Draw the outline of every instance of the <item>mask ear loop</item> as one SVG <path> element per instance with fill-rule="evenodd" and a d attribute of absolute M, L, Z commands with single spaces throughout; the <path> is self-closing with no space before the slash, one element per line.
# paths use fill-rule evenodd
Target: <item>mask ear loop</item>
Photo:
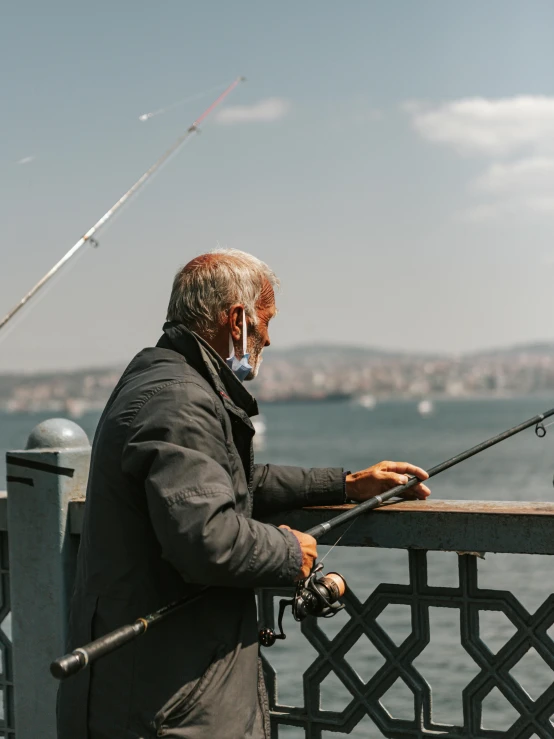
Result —
<path fill-rule="evenodd" d="M 247 353 L 247 328 L 245 312 L 244 307 L 243 309 L 243 355 L 244 357 Z"/>
<path fill-rule="evenodd" d="M 229 355 L 228 359 L 232 359 L 235 355 L 234 343 L 232 337 L 231 333 L 229 333 Z"/>

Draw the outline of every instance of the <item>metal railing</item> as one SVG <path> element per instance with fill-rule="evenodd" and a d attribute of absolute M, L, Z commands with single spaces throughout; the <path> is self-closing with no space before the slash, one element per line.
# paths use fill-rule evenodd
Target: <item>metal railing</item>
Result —
<path fill-rule="evenodd" d="M 273 738 L 300 736 L 315 739 L 339 735 L 417 738 L 442 736 L 449 739 L 554 737 L 554 676 L 531 697 L 511 672 L 530 650 L 535 651 L 550 670 L 554 672 L 554 644 L 548 632 L 554 623 L 554 595 L 545 591 L 542 605 L 532 613 L 511 592 L 479 585 L 480 552 L 494 552 L 554 555 L 554 503 L 479 503 L 471 501 L 427 502 L 414 501 L 385 506 L 363 517 L 344 533 L 339 546 L 408 550 L 408 582 L 378 584 L 364 600 L 351 588 L 345 597 L 345 616 L 336 618 L 337 628 L 330 634 L 326 623 L 308 618 L 300 625 L 290 622 L 286 627 L 293 644 L 300 630 L 310 648 L 301 686 L 291 707 L 279 701 L 278 671 L 271 664 L 273 651 L 263 653 L 271 711 Z M 8 454 L 8 498 L 0 498 L 0 567 L 2 590 L 0 609 L 0 687 L 5 708 L 0 736 L 14 737 L 14 719 L 18 739 L 55 739 L 54 695 L 57 687 L 48 670 L 50 660 L 63 653 L 68 602 L 84 509 L 84 494 L 90 451 L 75 429 L 67 447 L 65 429 L 39 434 L 32 449 Z M 434 718 L 431 687 L 419 669 L 419 658 L 432 641 L 430 610 L 438 608 L 457 614 L 460 630 L 452 636 L 475 666 L 464 688 L 462 720 L 455 726 Z M 449 586 L 432 584 L 428 576 L 428 552 L 458 552 L 457 575 Z M 493 691 L 499 691 L 515 713 L 509 725 L 494 729 L 483 728 L 483 704 Z M 486 612 L 504 615 L 512 625 L 512 633 L 496 652 L 483 641 L 480 625 Z M 341 507 L 304 509 L 280 516 L 278 520 L 302 531 L 340 512 Z M 274 626 L 275 598 L 290 594 L 288 588 L 262 590 L 258 598 L 260 621 L 266 626 Z M 410 612 L 410 627 L 404 638 L 396 639 L 389 632 L 386 612 L 399 605 Z M 396 717 L 388 709 L 388 691 L 401 684 L 409 697 L 409 716 Z M 15 701 L 12 685 L 12 648 L 3 626 L 10 610 L 8 548 L 12 567 L 11 596 L 14 611 L 13 660 L 15 675 Z M 360 670 L 356 653 L 361 642 L 370 645 L 378 658 L 373 669 Z M 323 687 L 331 679 L 344 695 L 343 706 L 329 705 Z M 337 530 L 322 544 L 333 544 L 343 532 Z M 439 658 L 456 671 L 456 663 L 443 654 Z M 40 618 L 42 637 L 37 638 L 36 618 Z M 359 734 L 369 721 L 371 728 Z"/>
<path fill-rule="evenodd" d="M 275 738 L 281 725 L 302 727 L 303 733 L 295 735 L 319 739 L 324 731 L 348 734 L 367 716 L 379 732 L 385 737 L 441 737 L 451 739 L 483 737 L 554 737 L 554 727 L 549 719 L 554 713 L 554 673 L 550 672 L 549 685 L 532 698 L 510 672 L 531 650 L 537 653 L 549 669 L 554 672 L 554 642 L 548 633 L 554 622 L 554 595 L 545 591 L 543 604 L 532 614 L 509 591 L 479 586 L 478 569 L 483 553 L 554 554 L 554 503 L 478 503 L 473 501 L 425 502 L 413 501 L 380 508 L 347 531 L 339 544 L 345 546 L 408 549 L 408 584 L 380 583 L 363 602 L 350 590 L 345 597 L 347 616 L 338 632 L 329 637 L 322 622 L 310 618 L 301 624 L 302 633 L 317 654 L 304 672 L 300 706 L 279 705 L 276 672 L 266 660 L 265 664 Z M 457 726 L 435 721 L 433 716 L 431 687 L 414 663 L 431 643 L 430 610 L 435 608 L 456 609 L 460 631 L 451 634 L 451 644 L 459 643 L 475 664 L 474 674 L 462 690 L 463 722 Z M 429 550 L 458 552 L 457 576 L 451 587 L 429 585 L 427 558 Z M 503 731 L 483 729 L 483 702 L 497 689 L 518 716 Z M 485 611 L 504 615 L 512 625 L 511 635 L 496 653 L 482 640 L 481 622 Z M 387 608 L 401 605 L 410 610 L 411 631 L 397 644 L 387 632 L 387 618 L 380 618 Z M 372 675 L 360 676 L 349 662 L 361 640 L 367 639 L 382 659 Z M 399 680 L 414 700 L 407 713 L 414 717 L 410 719 L 393 717 L 386 707 L 386 694 Z M 332 674 L 339 680 L 347 699 L 341 711 L 323 710 L 322 684 Z M 293 528 L 306 528 L 332 516 L 333 509 L 323 508 L 292 512 L 285 521 Z M 260 620 L 273 627 L 276 597 L 287 593 L 287 589 L 265 590 L 260 597 Z M 340 536 L 340 530 L 325 542 L 331 544 Z M 448 670 L 457 670 L 456 660 L 452 658 Z M 448 654 L 436 655 L 447 666 Z"/>

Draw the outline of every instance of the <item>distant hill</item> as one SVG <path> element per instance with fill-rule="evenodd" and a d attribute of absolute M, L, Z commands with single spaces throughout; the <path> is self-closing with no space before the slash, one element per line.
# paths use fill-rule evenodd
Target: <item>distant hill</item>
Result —
<path fill-rule="evenodd" d="M 357 362 L 383 360 L 411 360 L 415 361 L 436 360 L 476 360 L 484 358 L 505 358 L 524 355 L 535 356 L 554 357 L 554 342 L 543 341 L 460 353 L 416 352 L 350 345 L 317 343 L 283 348 L 272 347 L 264 353 L 264 365 L 280 360 L 304 366 L 318 365 L 322 363 L 341 364 L 351 360 Z M 85 374 L 91 376 L 101 376 L 107 373 L 121 373 L 126 365 L 126 361 L 111 366 L 52 371 L 20 372 L 0 373 L 0 391 L 15 384 L 38 379 L 49 382 L 63 376 L 67 381 L 71 378 L 78 380 Z"/>
<path fill-rule="evenodd" d="M 387 350 L 379 348 L 349 345 L 319 343 L 283 348 L 272 348 L 266 352 L 269 359 L 271 354 L 276 358 L 294 361 L 299 359 L 316 360 L 324 358 L 350 358 L 358 360 L 369 359 L 400 359 L 409 357 L 428 358 L 440 356 L 435 353 L 425 353 L 407 352 L 396 350 Z"/>
<path fill-rule="evenodd" d="M 505 357 L 521 355 L 543 356 L 554 357 L 554 342 L 536 342 L 538 343 L 519 344 L 508 347 L 504 347 L 492 348 L 488 350 L 481 350 L 474 352 L 466 353 L 462 356 L 466 358 L 491 357 Z"/>
<path fill-rule="evenodd" d="M 474 359 L 494 357 L 505 357 L 527 355 L 537 356 L 554 357 L 554 343 L 545 341 L 519 344 L 503 347 L 495 347 L 468 352 L 453 353 L 423 352 L 396 350 L 351 345 L 329 344 L 320 343 L 302 346 L 296 346 L 283 349 L 271 347 L 267 352 L 267 360 L 273 357 L 292 361 L 307 360 L 333 359 L 344 358 L 358 360 L 394 359 L 399 360 L 408 359 L 412 360 L 465 359 Z"/>

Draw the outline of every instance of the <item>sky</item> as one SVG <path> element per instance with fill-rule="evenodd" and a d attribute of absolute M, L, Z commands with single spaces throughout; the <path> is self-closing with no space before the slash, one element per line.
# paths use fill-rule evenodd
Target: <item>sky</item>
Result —
<path fill-rule="evenodd" d="M 322 343 L 456 353 L 554 338 L 554 4 L 549 0 L 467 0 L 463 3 L 422 0 L 281 1 L 277 3 L 170 0 L 13 1 L 0 5 L 0 59 L 2 99 L 0 126 L 0 315 L 4 315 L 188 127 L 228 83 L 241 74 L 247 78 L 170 163 L 98 235 L 99 248 L 88 247 L 0 333 L 0 373 L 121 364 L 160 337 L 174 272 L 193 257 L 219 246 L 243 249 L 266 261 L 280 277 L 279 314 L 272 324 L 272 347 Z"/>

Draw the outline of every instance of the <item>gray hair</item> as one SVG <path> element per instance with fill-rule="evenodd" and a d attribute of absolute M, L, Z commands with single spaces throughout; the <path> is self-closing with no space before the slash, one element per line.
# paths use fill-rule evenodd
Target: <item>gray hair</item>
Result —
<path fill-rule="evenodd" d="M 263 262 L 252 255 L 236 249 L 217 249 L 194 259 L 178 271 L 174 279 L 166 320 L 180 322 L 192 330 L 211 338 L 215 335 L 219 326 L 223 323 L 228 310 L 235 303 L 243 303 L 246 314 L 254 325 L 258 322 L 256 308 L 266 279 L 274 288 L 280 284 L 274 272 Z"/>

